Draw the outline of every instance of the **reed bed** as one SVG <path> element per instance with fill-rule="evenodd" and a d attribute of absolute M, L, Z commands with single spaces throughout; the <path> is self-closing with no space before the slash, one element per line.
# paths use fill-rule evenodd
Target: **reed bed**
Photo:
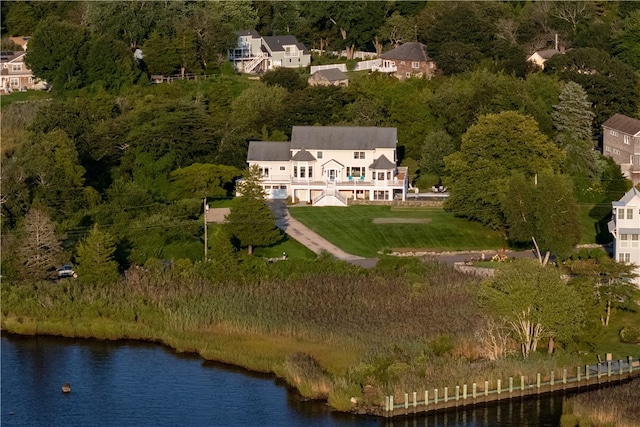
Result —
<path fill-rule="evenodd" d="M 638 397 L 640 393 L 640 380 L 636 379 L 623 385 L 582 393 L 567 400 L 564 405 L 561 423 L 562 427 L 590 426 L 597 427 L 611 426 L 622 427 L 640 427 L 640 401 Z"/>
<path fill-rule="evenodd" d="M 445 265 L 409 259 L 382 258 L 374 270 L 366 270 L 323 256 L 313 261 L 283 261 L 272 264 L 253 258 L 230 258 L 223 262 L 192 263 L 181 260 L 168 267 L 156 261 L 128 270 L 121 282 L 107 286 L 89 286 L 75 280 L 62 280 L 56 283 L 2 284 L 2 328 L 21 334 L 48 334 L 109 339 L 130 338 L 162 342 L 178 350 L 199 353 L 205 358 L 234 364 L 258 371 L 273 372 L 285 379 L 307 397 L 326 398 L 335 408 L 351 407 L 351 396 L 372 406 L 377 396 L 451 385 L 455 382 L 496 378 L 496 372 L 515 374 L 523 370 L 521 363 L 509 360 L 491 363 L 481 362 L 472 337 L 483 321 L 476 297 L 477 279 L 459 273 Z M 544 364 L 554 366 L 554 359 L 545 359 Z M 547 365 L 539 372 L 550 372 Z"/>

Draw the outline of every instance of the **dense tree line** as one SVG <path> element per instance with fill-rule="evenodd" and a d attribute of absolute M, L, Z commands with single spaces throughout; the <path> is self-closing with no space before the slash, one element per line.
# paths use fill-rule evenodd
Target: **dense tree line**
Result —
<path fill-rule="evenodd" d="M 572 233 L 550 236 L 543 232 L 552 219 L 540 214 L 545 185 L 566 190 L 568 203 L 579 201 L 607 204 L 627 188 L 617 169 L 593 150 L 602 122 L 615 112 L 633 115 L 637 112 L 638 65 L 635 44 L 640 6 L 631 2 L 353 2 L 182 2 L 126 1 L 118 2 L 2 2 L 2 35 L 32 35 L 26 60 L 35 73 L 53 84 L 53 100 L 44 103 L 3 108 L 3 116 L 19 111 L 29 124 L 15 126 L 16 143 L 2 151 L 2 228 L 16 234 L 2 245 L 18 245 L 32 207 L 53 222 L 66 256 L 77 255 L 77 243 L 89 236 L 95 224 L 115 238 L 113 256 L 121 268 L 150 258 L 201 257 L 201 197 L 232 196 L 234 180 L 242 174 L 249 140 L 285 140 L 295 125 L 397 126 L 401 161 L 412 168 L 413 185 L 424 188 L 444 182 L 452 192 L 448 206 L 454 213 L 504 230 L 514 244 L 535 239 L 543 251 L 563 252 L 580 237 Z M 226 49 L 235 43 L 234 30 L 257 28 L 263 35 L 292 33 L 309 47 L 326 50 L 355 49 L 383 51 L 405 41 L 422 41 L 441 69 L 433 80 L 413 79 L 402 82 L 380 73 L 355 74 L 348 88 L 306 86 L 307 70 L 274 70 L 255 81 L 227 73 Z M 520 182 L 532 183 L 539 174 L 541 187 L 521 194 L 535 220 L 523 231 L 506 201 Z M 556 37 L 567 52 L 548 61 L 544 71 L 532 69 L 524 60 L 533 50 L 553 47 Z M 205 81 L 152 85 L 148 78 L 152 74 L 214 74 Z M 607 213 L 593 212 L 599 220 Z"/>

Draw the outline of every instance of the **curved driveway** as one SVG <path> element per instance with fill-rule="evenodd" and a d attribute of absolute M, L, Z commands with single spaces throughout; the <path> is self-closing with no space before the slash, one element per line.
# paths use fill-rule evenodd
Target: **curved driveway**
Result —
<path fill-rule="evenodd" d="M 288 211 L 285 201 L 281 200 L 270 200 L 269 204 L 276 217 L 276 225 L 291 237 L 317 254 L 326 251 L 338 259 L 367 268 L 371 268 L 375 266 L 377 262 L 377 258 L 366 258 L 350 254 L 344 251 L 317 234 L 297 220 L 291 217 Z"/>

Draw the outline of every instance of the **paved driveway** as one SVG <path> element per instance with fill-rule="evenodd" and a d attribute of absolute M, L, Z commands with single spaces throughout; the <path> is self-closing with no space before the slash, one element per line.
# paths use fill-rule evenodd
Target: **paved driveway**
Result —
<path fill-rule="evenodd" d="M 276 217 L 276 225 L 291 237 L 317 254 L 326 251 L 338 259 L 367 268 L 371 268 L 375 266 L 377 262 L 377 258 L 366 258 L 350 254 L 346 252 L 329 242 L 295 219 L 290 216 L 285 201 L 281 200 L 270 200 L 269 204 Z"/>

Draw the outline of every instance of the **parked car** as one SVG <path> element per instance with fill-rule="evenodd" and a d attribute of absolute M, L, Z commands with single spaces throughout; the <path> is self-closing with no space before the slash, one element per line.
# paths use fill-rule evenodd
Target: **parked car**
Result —
<path fill-rule="evenodd" d="M 59 278 L 64 278 L 71 277 L 78 278 L 77 274 L 73 269 L 72 265 L 66 264 L 64 265 L 63 265 L 57 269 L 58 277 Z"/>

